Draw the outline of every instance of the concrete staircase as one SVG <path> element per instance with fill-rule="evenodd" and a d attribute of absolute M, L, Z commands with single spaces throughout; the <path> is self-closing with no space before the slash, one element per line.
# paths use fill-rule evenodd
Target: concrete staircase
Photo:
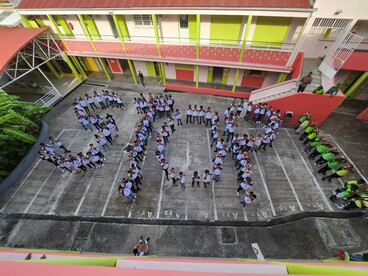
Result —
<path fill-rule="evenodd" d="M 312 75 L 313 80 L 311 84 L 307 86 L 305 91 L 311 92 L 317 88 L 317 87 L 322 85 L 322 81 L 321 72 L 316 68 L 303 67 L 302 73 L 302 77 L 306 75 L 310 72 L 314 73 Z M 329 88 L 324 87 L 325 90 Z"/>

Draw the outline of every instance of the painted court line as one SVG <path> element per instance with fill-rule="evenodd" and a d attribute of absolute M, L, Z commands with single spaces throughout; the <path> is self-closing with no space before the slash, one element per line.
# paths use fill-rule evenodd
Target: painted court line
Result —
<path fill-rule="evenodd" d="M 368 180 L 367 179 L 361 172 L 353 162 L 348 156 L 346 153 L 340 146 L 336 141 L 330 134 L 325 134 L 328 135 L 331 139 L 336 145 L 339 149 L 344 155 L 349 162 L 354 166 L 354 170 L 358 173 L 365 182 L 368 183 Z"/>
<path fill-rule="evenodd" d="M 274 206 L 269 192 L 267 184 L 265 180 L 265 177 L 263 169 L 260 165 L 257 155 L 257 154 L 254 153 L 254 155 L 257 165 L 258 166 L 261 177 L 262 182 L 264 187 L 264 190 L 266 193 L 270 206 L 273 216 L 276 216 L 276 214 Z"/>
<path fill-rule="evenodd" d="M 74 214 L 76 216 L 77 216 L 84 201 L 87 194 L 89 190 L 93 180 L 94 180 L 94 171 L 91 173 L 93 173 L 85 191 L 82 197 Z"/>
<path fill-rule="evenodd" d="M 218 220 L 217 207 L 216 202 L 214 185 L 214 181 L 212 181 L 212 195 L 214 207 L 214 216 L 215 220 Z M 212 167 L 211 161 L 212 163 L 211 156 L 211 149 L 210 145 L 209 130 L 211 129 L 207 129 L 206 131 L 207 137 L 208 147 L 209 161 Z"/>
<path fill-rule="evenodd" d="M 40 187 L 36 193 L 27 207 L 23 213 L 27 213 L 37 197 L 46 183 L 48 182 L 48 180 L 53 174 L 56 168 L 57 167 L 54 167 L 49 175 Z M 80 129 L 72 140 L 69 146 L 71 146 L 74 142 L 76 138 L 79 134 L 81 130 Z M 64 131 L 64 128 L 63 131 L 59 134 L 58 138 Z"/>
<path fill-rule="evenodd" d="M 301 211 L 305 211 L 304 210 L 299 199 L 292 183 L 288 175 L 285 167 L 274 145 L 273 144 L 273 149 L 278 159 L 284 173 L 291 189 L 297 202 L 299 207 Z"/>
<path fill-rule="evenodd" d="M 39 188 L 29 204 L 28 204 L 27 208 L 23 211 L 23 213 L 27 213 L 31 206 L 34 202 L 37 197 L 44 186 L 48 181 L 49 179 L 53 174 L 56 168 L 55 166 L 51 171 L 48 176 Z"/>
<path fill-rule="evenodd" d="M 256 256 L 259 261 L 264 261 L 265 259 L 263 253 L 262 253 L 260 248 L 258 244 L 256 243 L 252 243 L 251 245 L 254 252 Z"/>
<path fill-rule="evenodd" d="M 286 129 L 284 129 L 287 134 L 289 137 L 298 153 L 299 156 L 303 162 L 314 182 L 318 190 L 321 195 L 323 200 L 330 211 L 333 211 L 333 209 L 330 204 L 330 203 L 329 199 L 328 201 L 321 187 L 313 173 L 306 162 L 304 158 L 300 152 L 296 144 L 292 138 L 288 130 Z"/>
<path fill-rule="evenodd" d="M 248 219 L 245 209 L 245 207 L 243 207 L 243 209 L 244 221 L 248 221 Z"/>
<path fill-rule="evenodd" d="M 120 160 L 119 165 L 117 170 L 113 181 L 110 188 L 108 196 L 105 203 L 102 211 L 101 216 L 104 216 L 110 199 L 111 198 L 113 189 L 114 189 L 115 183 L 117 180 L 119 176 L 120 172 L 123 162 L 122 162 L 125 155 L 124 147 L 123 146 L 121 153 L 122 156 Z M 133 135 L 133 133 L 135 129 L 132 129 L 131 134 L 129 140 L 130 141 Z M 127 165 L 124 165 L 124 170 L 126 166 Z"/>
<path fill-rule="evenodd" d="M 163 170 L 162 173 L 162 178 L 160 188 L 159 200 L 158 201 L 157 206 L 156 219 L 159 219 L 160 215 L 161 205 L 163 193 L 163 189 L 164 179 L 165 172 Z"/>
<path fill-rule="evenodd" d="M 0 211 L 1 212 L 5 211 L 4 210 L 7 206 L 9 202 L 13 199 L 17 192 L 21 189 L 23 185 L 41 161 L 41 159 L 39 159 L 36 163 L 31 170 L 24 179 L 20 185 L 14 192 L 7 202 L 4 205 Z M 64 128 L 59 134 L 57 137 L 58 138 L 60 137 L 65 130 Z"/>

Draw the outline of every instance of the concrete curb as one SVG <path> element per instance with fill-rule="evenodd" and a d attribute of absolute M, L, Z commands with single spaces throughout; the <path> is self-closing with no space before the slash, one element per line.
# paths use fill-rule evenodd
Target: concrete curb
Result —
<path fill-rule="evenodd" d="M 22 219 L 35 220 L 43 220 L 66 221 L 74 222 L 75 221 L 85 222 L 102 223 L 129 224 L 133 224 L 137 225 L 141 224 L 148 225 L 170 225 L 193 226 L 211 226 L 215 227 L 219 226 L 236 227 L 268 227 L 292 222 L 304 219 L 313 218 L 345 219 L 364 216 L 367 213 L 363 211 L 345 212 L 317 212 L 307 212 L 276 218 L 266 221 L 210 221 L 188 220 L 158 219 L 141 219 L 129 218 L 113 217 L 71 216 L 50 215 L 40 214 L 13 213 L 7 215 L 0 212 L 0 216 L 6 219 L 14 219 L 18 220 Z"/>
<path fill-rule="evenodd" d="M 4 194 L 12 185 L 16 183 L 29 168 L 32 164 L 40 149 L 40 143 L 43 142 L 48 139 L 49 131 L 49 127 L 47 123 L 45 121 L 41 120 L 42 124 L 42 127 L 40 133 L 36 142 L 32 147 L 28 153 L 17 166 L 7 178 L 3 180 L 0 184 L 0 195 Z"/>

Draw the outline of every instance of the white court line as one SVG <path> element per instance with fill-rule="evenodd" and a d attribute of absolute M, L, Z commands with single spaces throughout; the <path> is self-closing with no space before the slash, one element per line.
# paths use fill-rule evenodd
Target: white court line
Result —
<path fill-rule="evenodd" d="M 254 252 L 256 256 L 259 261 L 263 261 L 265 260 L 264 256 L 259 247 L 257 243 L 252 243 L 251 245 Z"/>
<path fill-rule="evenodd" d="M 294 141 L 289 133 L 290 132 L 286 129 L 284 129 L 287 134 L 292 142 L 298 153 L 300 157 L 308 171 L 312 178 L 318 190 L 321 195 L 323 200 L 331 212 L 333 209 L 330 204 L 330 201 L 328 201 L 322 189 L 315 176 L 311 170 L 303 157 Z"/>
<path fill-rule="evenodd" d="M 281 166 L 284 173 L 286 177 L 292 191 L 296 200 L 301 211 L 305 211 L 304 210 L 299 199 L 292 183 L 286 171 L 284 164 L 283 164 L 281 159 L 279 155 L 276 150 L 275 146 L 273 144 L 273 148 Z"/>
<path fill-rule="evenodd" d="M 348 156 L 346 153 L 340 146 L 336 141 L 330 134 L 325 134 L 328 135 L 331 139 L 336 145 L 339 149 L 344 155 L 349 162 L 354 166 L 354 168 L 356 171 L 367 184 L 368 182 L 367 178 L 363 175 L 357 167 Z"/>
<path fill-rule="evenodd" d="M 217 208 L 215 196 L 214 181 L 212 181 L 212 195 L 214 207 L 214 214 L 215 220 L 218 220 Z M 208 146 L 209 161 L 211 165 L 212 160 L 211 157 L 211 149 L 210 145 L 209 130 L 211 129 L 206 129 L 207 138 Z"/>
<path fill-rule="evenodd" d="M 6 208 L 9 202 L 13 199 L 15 195 L 22 187 L 25 182 L 28 178 L 33 172 L 38 165 L 41 161 L 40 157 L 39 159 L 36 163 L 31 170 L 24 179 L 20 185 L 15 191 L 9 199 L 4 205 L 0 211 L 1 213 Z M 65 130 L 64 128 L 59 134 L 57 137 L 58 139 L 61 135 Z"/>
<path fill-rule="evenodd" d="M 55 211 L 55 210 L 57 206 L 56 204 L 57 204 L 62 194 L 66 187 L 64 187 L 60 193 L 59 192 L 58 196 L 51 209 L 48 213 L 50 214 Z M 81 131 L 82 130 L 78 130 L 77 134 L 75 136 L 72 140 L 68 147 L 70 147 L 74 142 L 77 137 Z M 74 129 L 72 130 L 76 130 L 78 129 Z M 60 133 L 59 137 L 61 135 Z M 69 175 L 72 176 L 72 174 Z"/>
<path fill-rule="evenodd" d="M 157 219 L 159 219 L 160 215 L 161 205 L 163 193 L 163 189 L 164 179 L 165 172 L 163 170 L 162 173 L 162 177 L 160 189 L 159 200 L 157 204 L 156 220 Z"/>
<path fill-rule="evenodd" d="M 56 168 L 56 165 L 52 170 L 48 177 L 46 179 L 43 183 L 39 188 L 38 190 L 27 207 L 23 213 L 27 213 L 37 197 L 46 183 L 47 183 L 48 179 L 52 176 Z M 69 146 L 73 144 L 76 138 L 80 132 L 82 130 L 79 130 L 75 137 L 72 140 Z M 59 137 L 64 130 L 59 134 L 59 136 L 57 137 Z"/>
<path fill-rule="evenodd" d="M 185 187 L 185 220 L 188 220 L 188 201 L 187 197 L 188 199 L 187 193 L 188 189 L 187 188 L 187 184 Z"/>
<path fill-rule="evenodd" d="M 51 171 L 47 178 L 45 180 L 39 188 L 38 190 L 27 207 L 23 212 L 23 213 L 27 213 L 33 203 L 37 197 L 44 186 L 48 181 L 48 180 L 53 174 L 56 168 L 56 165 Z"/>
<path fill-rule="evenodd" d="M 117 180 L 119 176 L 120 171 L 123 163 L 123 159 L 119 164 L 118 168 L 116 172 L 115 177 L 111 185 L 108 196 L 105 203 L 102 211 L 101 216 L 104 216 L 105 212 L 106 212 L 107 206 L 111 197 L 113 189 L 114 189 L 115 183 Z M 130 141 L 133 134 L 134 129 L 132 129 L 131 134 L 129 140 Z M 121 152 L 124 158 L 124 147 L 123 147 Z M 125 164 L 124 168 L 124 170 L 126 166 Z"/>
<path fill-rule="evenodd" d="M 268 187 L 265 180 L 265 176 L 263 170 L 263 168 L 261 167 L 256 153 L 254 153 L 254 155 L 257 165 L 258 166 L 261 177 L 265 192 L 266 192 L 267 197 L 270 204 L 271 209 L 273 216 L 276 216 L 276 214 L 274 206 L 269 192 Z"/>
<path fill-rule="evenodd" d="M 245 207 L 242 207 L 243 209 L 244 221 L 248 221 L 248 219 L 245 209 Z"/>
<path fill-rule="evenodd" d="M 88 185 L 87 184 L 87 188 L 86 188 L 84 193 L 82 197 L 74 214 L 74 216 L 77 216 L 84 201 L 87 194 L 89 190 L 91 185 L 94 178 L 94 171 L 92 171 L 93 173 L 93 175 L 92 175 Z"/>

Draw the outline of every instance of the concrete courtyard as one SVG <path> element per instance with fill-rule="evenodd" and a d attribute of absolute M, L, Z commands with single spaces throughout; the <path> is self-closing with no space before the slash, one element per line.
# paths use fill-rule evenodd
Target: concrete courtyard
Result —
<path fill-rule="evenodd" d="M 107 158 L 104 167 L 81 174 L 63 173 L 50 163 L 37 159 L 29 170 L 0 200 L 1 219 L 0 224 L 1 233 L 0 246 L 7 246 L 92 251 L 130 254 L 131 246 L 140 235 L 151 235 L 155 254 L 166 255 L 224 257 L 257 257 L 250 246 L 252 242 L 258 243 L 266 257 L 273 258 L 329 258 L 340 247 L 357 250 L 366 250 L 368 242 L 363 229 L 367 227 L 367 221 L 361 212 L 340 211 L 328 198 L 332 191 L 349 179 L 367 178 L 367 125 L 355 120 L 350 111 L 337 111 L 323 124 L 322 132 L 356 168 L 355 172 L 338 181 L 323 182 L 312 162 L 308 158 L 292 128 L 282 127 L 273 147 L 251 154 L 254 188 L 257 199 L 251 204 L 243 208 L 236 193 L 238 185 L 236 178 L 238 172 L 235 168 L 230 154 L 224 159 L 222 180 L 205 189 L 202 180 L 200 187 L 191 187 L 191 175 L 194 170 L 200 171 L 201 178 L 204 170 L 212 168 L 213 149 L 210 145 L 210 129 L 202 124 L 185 124 L 170 136 L 167 157 L 170 166 L 185 172 L 188 187 L 184 190 L 167 182 L 155 155 L 155 137 L 149 141 L 147 154 L 142 164 L 143 185 L 135 203 L 131 203 L 117 191 L 121 179 L 126 176 L 129 165 L 127 161 L 128 154 L 124 149 L 131 139 L 140 116 L 133 107 L 133 99 L 140 93 L 120 88 L 115 84 L 111 89 L 121 95 L 128 109 L 124 110 L 110 109 L 95 112 L 105 118 L 107 112 L 113 115 L 120 130 L 114 144 L 104 153 Z M 61 101 L 45 118 L 50 126 L 50 135 L 57 136 L 73 154 L 86 151 L 90 143 L 96 143 L 93 134 L 84 130 L 74 116 L 72 105 L 73 99 L 104 87 L 94 85 L 84 84 Z M 209 106 L 220 113 L 220 125 L 223 130 L 223 112 L 234 99 L 214 96 L 169 92 L 175 99 L 175 109 L 179 108 L 184 115 L 187 104 Z M 262 128 L 255 128 L 253 123 L 239 119 L 236 133 L 257 135 L 264 132 Z M 160 92 L 160 87 L 149 86 L 145 88 L 136 88 L 148 96 L 149 91 L 154 95 Z M 154 126 L 157 130 L 166 119 L 160 119 Z M 204 245 L 198 249 L 198 243 Z"/>

